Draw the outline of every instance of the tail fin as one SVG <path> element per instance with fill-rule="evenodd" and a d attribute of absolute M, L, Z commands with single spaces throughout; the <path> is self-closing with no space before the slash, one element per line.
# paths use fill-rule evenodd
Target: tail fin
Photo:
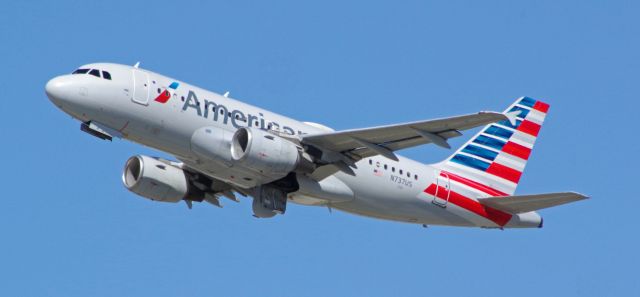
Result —
<path fill-rule="evenodd" d="M 433 165 L 440 169 L 452 179 L 466 183 L 490 196 L 508 196 L 514 193 L 549 108 L 549 104 L 527 97 L 523 97 L 518 99 L 504 112 L 510 119 L 488 125 L 484 128 L 469 141 L 443 162 Z"/>

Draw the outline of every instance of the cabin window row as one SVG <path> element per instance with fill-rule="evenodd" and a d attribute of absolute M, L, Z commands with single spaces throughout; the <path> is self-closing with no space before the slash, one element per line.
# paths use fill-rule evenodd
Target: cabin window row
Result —
<path fill-rule="evenodd" d="M 390 167 L 391 172 L 395 173 L 396 172 L 396 168 L 394 166 L 390 166 L 387 164 L 381 164 L 378 160 L 376 163 L 375 161 L 375 166 L 379 168 L 384 168 L 384 170 L 389 170 Z M 405 173 L 403 169 L 398 169 L 398 173 L 401 175 L 403 175 Z M 408 171 L 406 171 L 406 176 L 410 178 L 412 177 L 411 173 Z M 372 159 L 369 159 L 369 165 L 374 165 L 374 163 Z M 418 180 L 418 175 L 414 173 L 413 178 L 416 180 Z"/>

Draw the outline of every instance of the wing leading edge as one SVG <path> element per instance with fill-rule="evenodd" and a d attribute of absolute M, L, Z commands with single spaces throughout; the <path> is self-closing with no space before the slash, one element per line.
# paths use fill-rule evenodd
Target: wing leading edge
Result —
<path fill-rule="evenodd" d="M 494 112 L 479 112 L 479 113 L 440 119 L 413 122 L 375 127 L 340 131 L 304 136 L 300 142 L 313 146 L 325 152 L 331 152 L 345 154 L 355 160 L 376 155 L 382 155 L 391 159 L 397 159 L 393 153 L 394 151 L 425 144 L 432 143 L 445 148 L 450 148 L 446 140 L 463 134 L 459 132 L 510 118 L 506 114 Z"/>

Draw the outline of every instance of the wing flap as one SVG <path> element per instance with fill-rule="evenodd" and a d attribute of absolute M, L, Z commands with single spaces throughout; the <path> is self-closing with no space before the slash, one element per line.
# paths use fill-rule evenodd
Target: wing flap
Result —
<path fill-rule="evenodd" d="M 581 200 L 588 199 L 588 197 L 578 193 L 572 192 L 563 192 L 559 193 L 553 193 L 529 195 L 508 196 L 500 197 L 479 198 L 479 202 L 484 205 L 493 208 L 513 214 L 524 213 L 528 212 L 560 205 Z"/>

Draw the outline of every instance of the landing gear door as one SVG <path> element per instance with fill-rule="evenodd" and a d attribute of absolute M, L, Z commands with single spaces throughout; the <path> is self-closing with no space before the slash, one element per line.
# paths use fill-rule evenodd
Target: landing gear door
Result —
<path fill-rule="evenodd" d="M 133 85 L 134 89 L 132 99 L 136 103 L 144 105 L 148 105 L 150 87 L 149 86 L 149 80 L 148 75 L 144 72 L 134 68 L 133 73 Z"/>
<path fill-rule="evenodd" d="M 436 177 L 436 190 L 434 195 L 433 204 L 437 205 L 444 208 L 447 206 L 450 196 L 451 191 L 450 186 L 450 182 L 449 175 L 444 172 L 440 172 Z"/>

